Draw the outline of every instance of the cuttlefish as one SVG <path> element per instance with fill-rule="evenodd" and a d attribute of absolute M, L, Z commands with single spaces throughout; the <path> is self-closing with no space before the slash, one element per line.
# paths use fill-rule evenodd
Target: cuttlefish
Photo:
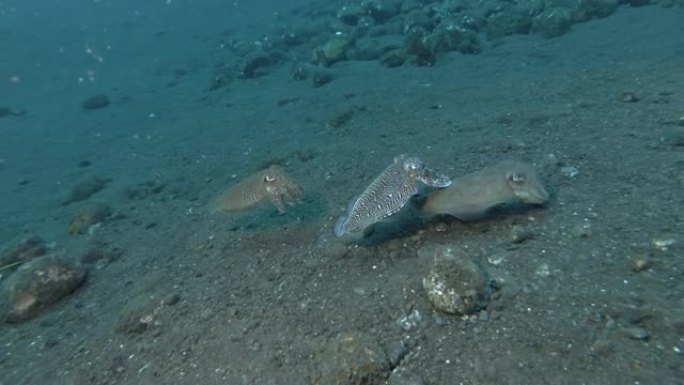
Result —
<path fill-rule="evenodd" d="M 301 199 L 302 191 L 300 187 L 288 176 L 283 168 L 277 165 L 273 165 L 247 177 L 237 184 L 231 187 L 215 199 L 213 203 L 213 211 L 232 212 L 247 210 L 263 202 L 271 202 L 281 214 L 286 211 L 286 205 L 292 205 L 296 203 Z"/>
<path fill-rule="evenodd" d="M 348 233 L 359 233 L 373 224 L 398 212 L 419 190 L 421 184 L 438 188 L 442 188 L 450 185 L 451 181 L 447 176 L 438 173 L 427 167 L 421 159 L 403 154 L 396 157 L 393 162 L 381 172 L 359 196 L 351 201 L 346 211 L 337 221 L 334 228 L 336 236 L 341 237 Z"/>
<path fill-rule="evenodd" d="M 538 174 L 531 165 L 515 160 L 508 160 L 486 168 L 455 179 L 449 187 L 435 190 L 427 194 L 418 206 L 421 213 L 426 216 L 445 215 L 452 216 L 465 221 L 483 218 L 493 209 L 500 206 L 519 204 L 541 205 L 549 201 L 549 194 L 545 188 Z"/>

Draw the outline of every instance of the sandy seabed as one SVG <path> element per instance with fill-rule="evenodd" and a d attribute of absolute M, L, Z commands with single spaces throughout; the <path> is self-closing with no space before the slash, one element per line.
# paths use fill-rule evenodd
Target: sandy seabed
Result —
<path fill-rule="evenodd" d="M 330 373 L 353 371 L 357 383 L 383 383 L 371 374 L 366 378 L 346 354 L 361 356 L 361 362 L 387 361 L 377 370 L 396 384 L 684 384 L 684 232 L 683 227 L 684 147 L 667 139 L 684 115 L 684 10 L 652 7 L 624 8 L 606 19 L 575 25 L 567 35 L 554 39 L 516 35 L 474 57 L 448 53 L 432 67 L 383 68 L 374 62 L 343 62 L 332 67 L 336 80 L 320 88 L 291 80 L 289 65 L 275 66 L 267 76 L 236 81 L 221 90 L 207 91 L 212 65 L 213 36 L 173 29 L 159 37 L 155 23 L 135 25 L 119 32 L 122 40 L 137 37 L 138 45 L 123 52 L 96 41 L 104 62 L 97 65 L 89 55 L 54 55 L 54 51 L 82 52 L 82 43 L 63 46 L 73 32 L 58 31 L 31 50 L 23 44 L 35 35 L 8 35 L 1 44 L 17 56 L 3 56 L 1 101 L 28 113 L 0 119 L 0 219 L 0 238 L 8 247 L 26 234 L 40 234 L 58 252 L 74 256 L 93 246 L 112 256 L 90 264 L 85 286 L 31 322 L 0 326 L 0 384 L 313 384 L 330 380 Z M 531 162 L 539 169 L 553 197 L 546 207 L 470 224 L 447 220 L 412 225 L 379 241 L 356 246 L 331 236 L 334 220 L 379 171 L 400 153 L 415 153 L 450 176 L 459 176 L 511 157 Z M 470 318 L 435 313 L 420 283 L 425 264 L 417 251 L 431 244 L 450 244 L 482 264 L 500 285 L 488 308 Z M 211 213 L 206 205 L 226 187 L 273 162 L 282 165 L 304 190 L 303 202 L 281 215 L 269 204 L 237 216 Z M 71 237 L 66 230 L 81 206 L 58 204 L 74 184 L 94 174 L 112 181 L 90 200 L 108 203 L 114 217 L 89 233 Z M 109 94 L 113 104 L 102 110 L 82 111 L 81 101 L 100 91 Z M 520 244 L 510 239 L 521 228 L 532 236 Z M 325 123 L 351 111 L 351 118 L 340 126 Z M 651 268 L 634 269 L 633 262 L 646 257 Z M 177 68 L 188 69 L 182 78 L 172 82 Z"/>

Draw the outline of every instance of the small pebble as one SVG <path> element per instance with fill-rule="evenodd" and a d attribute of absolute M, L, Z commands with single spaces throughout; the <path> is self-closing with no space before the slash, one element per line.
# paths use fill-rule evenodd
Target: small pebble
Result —
<path fill-rule="evenodd" d="M 629 263 L 629 269 L 633 272 L 638 273 L 649 269 L 653 266 L 653 262 L 646 256 L 639 256 L 631 259 Z"/>
<path fill-rule="evenodd" d="M 503 252 L 496 252 L 488 256 L 487 259 L 488 263 L 492 264 L 493 265 L 499 265 L 506 261 L 506 257 L 507 253 Z"/>
<path fill-rule="evenodd" d="M 634 327 L 628 327 L 623 330 L 626 336 L 632 339 L 637 340 L 647 340 L 650 338 L 650 334 L 646 329 L 636 326 L 632 326 Z"/>
<path fill-rule="evenodd" d="M 556 167 L 560 165 L 561 163 L 557 156 L 555 154 L 549 153 L 544 156 L 541 162 L 541 166 L 544 167 Z"/>
<path fill-rule="evenodd" d="M 90 97 L 85 100 L 82 104 L 82 108 L 86 110 L 92 110 L 104 108 L 110 105 L 110 101 L 107 95 L 102 94 L 98 94 Z"/>
<path fill-rule="evenodd" d="M 423 385 L 424 383 L 421 377 L 417 374 L 413 372 L 406 368 L 399 366 L 398 368 L 392 371 L 388 379 L 387 384 L 390 385 Z"/>
<path fill-rule="evenodd" d="M 584 222 L 576 225 L 572 227 L 570 231 L 572 236 L 578 238 L 587 238 L 591 237 L 592 233 L 592 228 L 590 222 L 586 221 Z"/>
<path fill-rule="evenodd" d="M 534 238 L 534 234 L 531 230 L 524 228 L 521 226 L 516 225 L 511 228 L 510 239 L 512 243 L 521 243 Z"/>
<path fill-rule="evenodd" d="M 410 313 L 403 317 L 398 320 L 399 324 L 404 331 L 409 331 L 413 330 L 419 326 L 422 321 L 422 315 L 417 309 L 413 309 Z"/>
<path fill-rule="evenodd" d="M 551 272 L 548 264 L 544 263 L 539 266 L 535 272 L 536 275 L 540 277 L 545 278 L 549 277 L 551 274 Z"/>
<path fill-rule="evenodd" d="M 165 305 L 169 306 L 173 306 L 179 302 L 180 300 L 180 295 L 177 293 L 172 293 L 165 298 L 164 303 Z"/>
<path fill-rule="evenodd" d="M 631 92 L 622 92 L 619 99 L 623 102 L 628 103 L 634 103 L 639 101 L 640 100 L 636 95 L 635 93 Z"/>
<path fill-rule="evenodd" d="M 667 251 L 678 243 L 676 239 L 672 238 L 662 238 L 660 239 L 653 239 L 652 242 L 653 247 L 657 250 L 662 252 L 666 252 Z"/>
<path fill-rule="evenodd" d="M 448 229 L 448 227 L 446 223 L 442 222 L 436 224 L 435 229 L 436 232 L 446 232 Z"/>
<path fill-rule="evenodd" d="M 613 343 L 606 339 L 598 339 L 592 344 L 591 349 L 592 353 L 600 356 L 604 356 L 613 352 L 614 348 Z"/>
<path fill-rule="evenodd" d="M 560 169 L 561 173 L 565 176 L 571 178 L 575 177 L 579 174 L 579 170 L 577 167 L 571 166 L 565 166 Z"/>

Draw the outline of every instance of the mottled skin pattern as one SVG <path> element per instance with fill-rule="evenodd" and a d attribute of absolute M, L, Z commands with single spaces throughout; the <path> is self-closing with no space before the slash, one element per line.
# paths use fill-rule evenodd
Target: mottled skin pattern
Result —
<path fill-rule="evenodd" d="M 417 193 L 421 182 L 434 187 L 446 187 L 451 183 L 450 179 L 431 170 L 418 158 L 402 154 L 394 159 L 393 163 L 389 166 L 377 177 L 371 183 L 361 195 L 353 201 L 345 214 L 339 218 L 335 226 L 335 233 L 338 237 L 348 233 L 360 232 L 369 226 L 397 212 L 408 202 L 411 197 Z"/>
<path fill-rule="evenodd" d="M 280 213 L 284 213 L 286 204 L 292 205 L 298 202 L 302 195 L 301 189 L 285 172 L 280 166 L 273 165 L 268 168 L 251 175 L 237 184 L 228 189 L 216 199 L 214 207 L 216 211 L 232 212 L 245 210 L 251 208 L 264 201 L 269 201 L 274 204 L 277 209 Z"/>
<path fill-rule="evenodd" d="M 540 205 L 548 202 L 549 196 L 538 174 L 533 167 L 520 161 L 508 160 L 475 172 L 457 178 L 452 185 L 447 188 L 433 191 L 429 193 L 420 209 L 421 213 L 426 216 L 447 215 L 463 220 L 473 220 L 486 216 L 489 211 L 496 206 L 519 203 L 535 205 Z"/>

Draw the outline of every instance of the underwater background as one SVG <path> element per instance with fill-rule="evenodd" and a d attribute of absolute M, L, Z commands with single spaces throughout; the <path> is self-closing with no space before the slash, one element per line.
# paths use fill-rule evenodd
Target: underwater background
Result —
<path fill-rule="evenodd" d="M 486 384 L 684 384 L 684 32 L 684 3 L 680 0 L 363 0 L 315 1 L 125 0 L 0 1 L 0 384 L 380 384 L 403 385 Z"/>

